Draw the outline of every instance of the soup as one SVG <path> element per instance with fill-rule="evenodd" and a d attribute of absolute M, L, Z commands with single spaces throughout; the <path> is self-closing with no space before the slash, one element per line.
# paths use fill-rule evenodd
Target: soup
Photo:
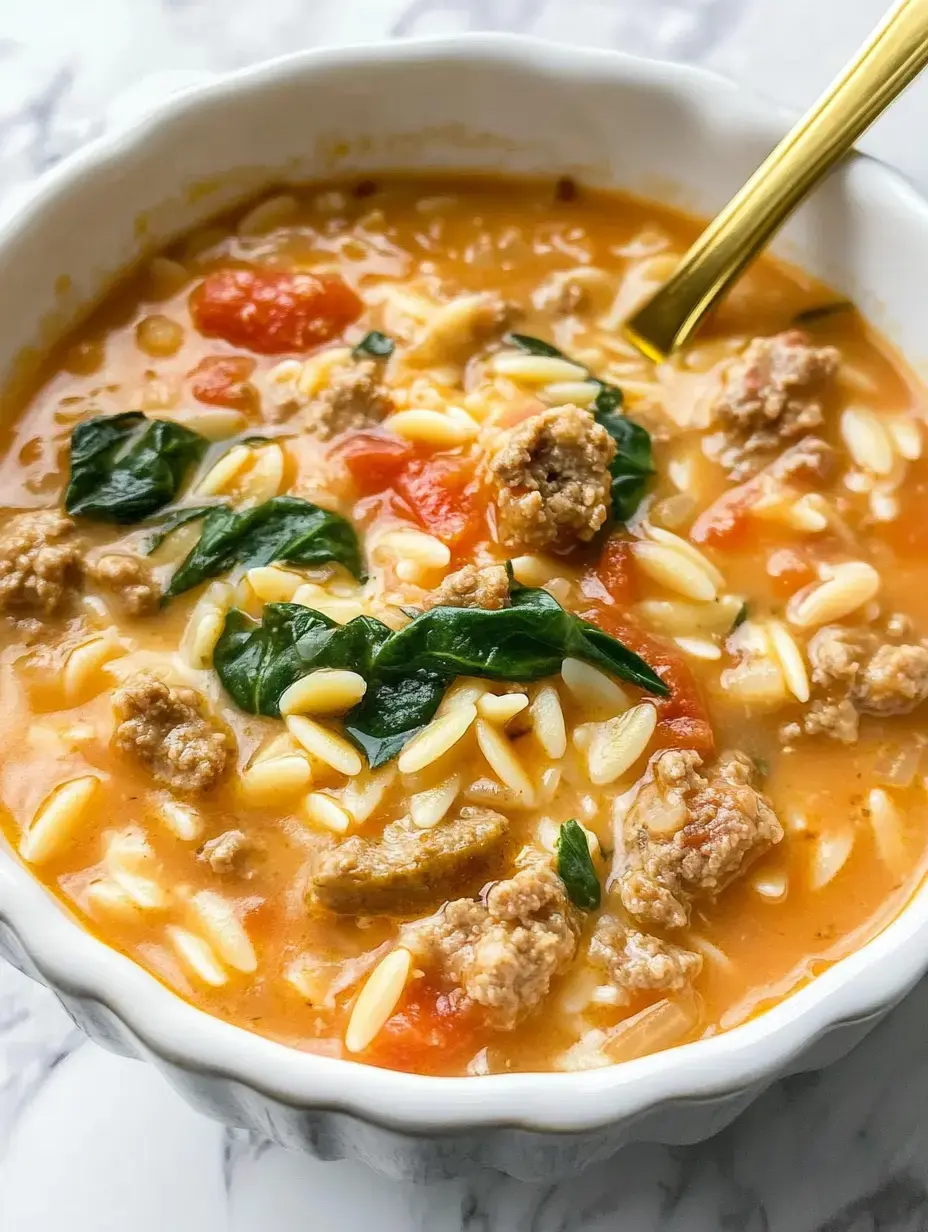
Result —
<path fill-rule="evenodd" d="M 928 814 L 920 707 L 928 695 L 926 509 L 921 392 L 899 360 L 848 305 L 798 272 L 761 260 L 687 352 L 654 369 L 621 339 L 620 323 L 671 271 L 699 224 L 654 204 L 552 184 L 395 178 L 282 192 L 183 239 L 128 280 L 52 359 L 32 398 L 3 426 L 0 545 L 3 706 L 0 778 L 5 833 L 34 872 L 91 931 L 208 1013 L 297 1048 L 420 1073 L 458 1075 L 603 1066 L 734 1027 L 798 988 L 873 935 L 904 905 L 924 873 Z"/>

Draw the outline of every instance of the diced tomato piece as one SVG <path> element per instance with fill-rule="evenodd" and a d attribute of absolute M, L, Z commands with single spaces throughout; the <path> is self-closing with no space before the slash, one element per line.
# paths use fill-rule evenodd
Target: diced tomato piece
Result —
<path fill-rule="evenodd" d="M 256 361 L 246 356 L 207 356 L 188 374 L 193 395 L 198 400 L 207 404 L 241 410 L 249 409 L 255 403 L 256 391 L 249 381 L 256 367 Z"/>
<path fill-rule="evenodd" d="M 407 502 L 424 529 L 461 553 L 485 536 L 486 525 L 477 501 L 477 490 L 472 463 L 456 458 L 416 458 L 409 462 L 398 475 L 395 485 L 397 491 Z"/>
<path fill-rule="evenodd" d="M 480 1022 L 474 1012 L 461 1010 L 435 984 L 419 979 L 410 985 L 397 1011 L 386 1023 L 363 1055 L 364 1060 L 380 1067 L 420 1074 L 435 1074 L 452 1072 L 478 1050 Z"/>
<path fill-rule="evenodd" d="M 190 311 L 196 327 L 203 335 L 222 338 L 232 344 L 266 355 L 305 351 L 328 341 L 357 319 L 364 307 L 360 298 L 337 275 L 258 269 L 224 268 L 209 274 L 190 296 Z"/>
<path fill-rule="evenodd" d="M 710 755 L 714 749 L 714 737 L 706 708 L 693 675 L 682 654 L 663 640 L 642 629 L 628 613 L 605 604 L 598 604 L 581 615 L 619 640 L 648 664 L 670 689 L 668 698 L 655 698 L 659 716 L 655 739 L 655 747 L 691 748 L 704 755 Z"/>
<path fill-rule="evenodd" d="M 416 456 L 413 447 L 403 440 L 380 433 L 368 432 L 358 432 L 346 437 L 332 453 L 344 461 L 357 487 L 363 496 L 376 494 L 394 486 L 401 471 Z"/>
<path fill-rule="evenodd" d="M 715 741 L 712 729 L 707 717 L 688 716 L 682 715 L 675 718 L 662 717 L 656 728 L 652 749 L 668 748 L 691 749 L 706 757 L 711 756 L 714 751 Z"/>
<path fill-rule="evenodd" d="M 406 442 L 375 432 L 359 432 L 347 437 L 334 451 L 345 463 L 362 495 L 395 493 L 427 532 L 440 538 L 460 554 L 487 536 L 485 513 L 479 500 L 479 486 L 475 478 L 473 462 L 469 459 L 439 455 L 423 456 Z"/>
<path fill-rule="evenodd" d="M 614 602 L 620 605 L 625 605 L 635 601 L 637 588 L 630 541 L 613 536 L 606 540 L 594 571 L 596 577 Z"/>
<path fill-rule="evenodd" d="M 749 481 L 722 494 L 696 519 L 690 531 L 690 537 L 693 542 L 710 546 L 734 549 L 745 546 L 750 527 L 749 508 L 757 493 L 757 488 L 753 481 Z"/>

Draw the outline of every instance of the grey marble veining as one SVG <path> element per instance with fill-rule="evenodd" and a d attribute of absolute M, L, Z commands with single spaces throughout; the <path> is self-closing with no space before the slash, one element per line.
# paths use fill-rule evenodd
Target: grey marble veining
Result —
<path fill-rule="evenodd" d="M 490 1174 L 475 1181 L 416 1186 L 387 1182 L 352 1164 L 319 1164 L 205 1120 L 187 1108 L 151 1068 L 106 1054 L 84 1041 L 50 994 L 0 965 L 0 1232 L 126 1232 L 231 1232 L 335 1228 L 342 1232 L 825 1232 L 915 1232 L 928 1226 L 928 985 L 923 985 L 849 1058 L 821 1074 L 804 1075 L 777 1084 L 722 1135 L 695 1148 L 640 1146 L 557 1187 L 532 1186 Z M 880 15 L 884 0 L 340 0 L 59 0 L 0 0 L 0 197 L 37 175 L 121 115 L 126 101 L 164 88 L 163 76 L 222 71 L 303 46 L 483 29 L 513 30 L 700 63 L 746 82 L 795 108 L 812 99 Z M 928 185 L 928 157 L 922 138 L 928 111 L 928 84 L 912 91 L 866 140 L 870 148 Z"/>

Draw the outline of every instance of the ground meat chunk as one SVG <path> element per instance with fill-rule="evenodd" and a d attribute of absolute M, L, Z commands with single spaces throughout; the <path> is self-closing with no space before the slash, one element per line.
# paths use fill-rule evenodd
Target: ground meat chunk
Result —
<path fill-rule="evenodd" d="M 768 799 L 752 786 L 753 768 L 749 759 L 741 753 L 724 754 L 705 777 L 697 772 L 702 760 L 695 751 L 672 749 L 655 755 L 624 820 L 624 864 L 619 881 L 621 900 L 631 915 L 643 923 L 668 928 L 683 927 L 687 922 L 694 897 L 715 895 L 754 860 L 783 838 L 783 830 Z"/>
<path fill-rule="evenodd" d="M 477 889 L 498 871 L 505 856 L 509 828 L 507 818 L 490 810 L 464 807 L 458 817 L 423 831 L 400 821 L 387 826 L 380 840 L 352 837 L 321 854 L 313 878 L 314 897 L 328 909 L 339 914 L 359 915 L 404 914 L 426 906 L 432 906 L 453 894 Z"/>
<path fill-rule="evenodd" d="M 212 870 L 220 875 L 233 874 L 240 871 L 243 861 L 253 847 L 252 842 L 242 830 L 234 829 L 225 832 L 203 844 L 197 854 L 198 860 L 209 865 Z"/>
<path fill-rule="evenodd" d="M 308 403 L 300 423 L 306 431 L 324 441 L 348 431 L 369 428 L 382 422 L 395 408 L 387 388 L 378 380 L 378 364 L 372 360 L 362 360 L 334 370 L 327 386 Z"/>
<path fill-rule="evenodd" d="M 679 991 L 691 983 L 701 971 L 702 955 L 628 927 L 615 917 L 605 914 L 598 922 L 590 942 L 590 956 L 593 962 L 605 969 L 612 981 L 621 988 L 631 991 Z"/>
<path fill-rule="evenodd" d="M 118 724 L 114 734 L 114 745 L 119 751 L 136 757 L 151 773 L 155 780 L 180 793 L 197 793 L 206 791 L 216 784 L 225 770 L 231 753 L 231 736 L 206 715 L 204 699 L 193 689 L 170 686 L 149 673 L 140 673 L 128 679 L 115 693 L 113 700 Z"/>
<path fill-rule="evenodd" d="M 835 625 L 819 629 L 808 644 L 812 681 L 824 695 L 814 698 L 803 718 L 803 727 L 808 735 L 826 734 L 847 744 L 858 738 L 858 715 L 890 716 L 909 713 L 928 698 L 928 646 L 921 643 L 894 644 L 884 640 L 872 629 L 853 629 Z"/>
<path fill-rule="evenodd" d="M 615 442 L 590 413 L 569 404 L 531 417 L 503 434 L 488 461 L 488 476 L 496 489 L 500 540 L 509 546 L 562 547 L 591 540 L 607 519 L 611 501 L 611 480 L 608 468 L 615 454 Z"/>
<path fill-rule="evenodd" d="M 885 716 L 908 713 L 928 697 L 928 647 L 921 644 L 909 644 L 897 645 L 885 644 L 880 646 L 865 665 L 856 685 L 855 702 L 863 713 Z"/>
<path fill-rule="evenodd" d="M 716 452 L 719 461 L 737 478 L 746 478 L 763 464 L 764 457 L 791 441 L 820 426 L 823 421 L 821 396 L 837 370 L 840 356 L 834 347 L 814 347 L 802 331 L 794 329 L 772 337 L 754 339 L 742 355 L 729 366 L 721 393 L 714 406 L 715 418 L 723 428 L 723 437 Z"/>
<path fill-rule="evenodd" d="M 509 1029 L 543 1002 L 555 977 L 565 971 L 577 951 L 579 931 L 576 915 L 567 898 L 563 883 L 549 863 L 537 861 L 519 870 L 514 876 L 491 887 L 484 901 L 461 899 L 448 903 L 436 916 L 407 927 L 403 941 L 425 967 L 438 966 L 464 1004 L 480 1006 L 498 1029 Z"/>
<path fill-rule="evenodd" d="M 856 742 L 859 732 L 859 714 L 852 703 L 846 699 L 831 701 L 820 699 L 813 699 L 803 717 L 802 730 L 809 736 L 825 735 L 847 744 Z"/>
<path fill-rule="evenodd" d="M 867 655 L 872 636 L 868 630 L 853 630 L 837 624 L 820 628 L 809 641 L 807 649 L 813 683 L 825 687 L 839 686 L 850 687 L 855 680 Z"/>
<path fill-rule="evenodd" d="M 835 461 L 835 450 L 820 438 L 809 435 L 788 448 L 765 469 L 764 473 L 779 482 L 786 483 L 799 479 L 807 484 L 824 482 L 831 476 Z"/>
<path fill-rule="evenodd" d="M 423 607 L 427 609 L 439 606 L 466 608 L 478 608 L 486 610 L 497 610 L 509 606 L 509 580 L 504 566 L 498 565 L 479 568 L 469 564 L 445 578 L 438 589 L 424 601 Z"/>
<path fill-rule="evenodd" d="M 94 581 L 106 590 L 113 593 L 120 604 L 129 615 L 138 616 L 151 614 L 159 608 L 161 591 L 153 576 L 152 568 L 146 560 L 137 556 L 119 553 L 112 553 L 103 556 L 92 566 L 91 575 Z"/>
<path fill-rule="evenodd" d="M 19 514 L 7 523 L 0 535 L 0 612 L 19 615 L 50 616 L 61 610 L 81 587 L 84 573 L 84 563 L 80 544 L 75 535 L 75 522 L 56 510 Z"/>

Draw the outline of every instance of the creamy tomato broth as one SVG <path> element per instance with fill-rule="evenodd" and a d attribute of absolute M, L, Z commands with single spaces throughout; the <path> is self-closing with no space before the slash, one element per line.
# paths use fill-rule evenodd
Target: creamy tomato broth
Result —
<path fill-rule="evenodd" d="M 907 901 L 923 872 L 927 824 L 920 706 L 928 694 L 925 473 L 920 389 L 852 307 L 796 271 L 762 260 L 688 352 L 655 370 L 621 339 L 619 323 L 670 271 L 698 225 L 660 206 L 560 185 L 389 179 L 277 194 L 176 244 L 116 292 L 51 362 L 33 397 L 4 427 L 0 556 L 4 698 L 0 774 L 6 834 L 33 870 L 96 934 L 208 1012 L 295 1047 L 412 1071 L 454 1074 L 602 1066 L 732 1027 L 797 988 L 872 935 Z"/>

